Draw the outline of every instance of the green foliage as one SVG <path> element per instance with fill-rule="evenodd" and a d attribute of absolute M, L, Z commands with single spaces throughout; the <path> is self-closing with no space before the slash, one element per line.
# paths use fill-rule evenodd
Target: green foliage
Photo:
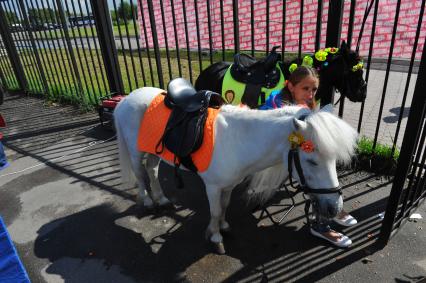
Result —
<path fill-rule="evenodd" d="M 117 10 L 118 17 L 123 20 L 129 20 L 133 18 L 132 13 L 132 9 L 131 5 L 127 2 L 121 2 Z M 134 4 L 133 7 L 133 12 L 135 12 L 136 14 L 137 8 Z"/>
<path fill-rule="evenodd" d="M 359 168 L 368 171 L 388 175 L 392 175 L 395 171 L 397 163 L 399 156 L 399 152 L 396 148 L 392 154 L 392 146 L 377 143 L 374 149 L 373 147 L 374 141 L 366 137 L 362 137 L 358 142 L 357 151 L 357 164 Z"/>
<path fill-rule="evenodd" d="M 4 11 L 4 13 L 8 22 L 9 25 L 13 24 L 17 24 L 21 22 L 20 21 L 15 12 L 9 11 Z"/>
<path fill-rule="evenodd" d="M 39 24 L 50 23 L 57 23 L 56 19 L 59 19 L 59 12 L 50 8 L 35 9 L 33 8 L 28 10 L 28 15 L 30 22 Z"/>

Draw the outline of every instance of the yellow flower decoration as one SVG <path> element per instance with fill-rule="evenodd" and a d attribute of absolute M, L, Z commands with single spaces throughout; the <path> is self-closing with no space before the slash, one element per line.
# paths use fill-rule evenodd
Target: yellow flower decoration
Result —
<path fill-rule="evenodd" d="M 320 50 L 315 53 L 315 58 L 319 61 L 325 61 L 327 58 L 328 52 L 327 52 L 324 50 Z"/>
<path fill-rule="evenodd" d="M 294 72 L 294 70 L 296 70 L 298 66 L 297 65 L 296 63 L 292 63 L 289 68 L 290 73 Z"/>
<path fill-rule="evenodd" d="M 307 66 L 312 67 L 313 65 L 313 61 L 312 57 L 307 55 L 308 56 L 304 56 L 302 64 L 303 66 Z"/>
<path fill-rule="evenodd" d="M 303 135 L 298 132 L 293 132 L 289 135 L 288 139 L 292 147 L 293 148 L 297 147 L 302 143 L 304 142 L 304 138 Z"/>
<path fill-rule="evenodd" d="M 361 60 L 359 63 L 352 67 L 352 71 L 355 72 L 359 70 L 362 70 L 363 68 L 363 63 Z"/>

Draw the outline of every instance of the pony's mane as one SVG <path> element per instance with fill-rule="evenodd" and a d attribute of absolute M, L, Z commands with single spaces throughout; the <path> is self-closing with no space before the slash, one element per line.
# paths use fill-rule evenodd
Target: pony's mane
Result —
<path fill-rule="evenodd" d="M 303 107 L 295 105 L 288 105 L 284 107 L 280 108 L 265 110 L 251 109 L 246 106 L 237 106 L 226 104 L 221 107 L 220 110 L 223 113 L 237 114 L 251 116 L 255 115 L 260 118 L 265 117 L 277 117 L 288 116 L 290 115 L 296 117 L 309 114 L 311 111 Z"/>
<path fill-rule="evenodd" d="M 352 157 L 354 154 L 358 136 L 358 134 L 356 130 L 346 122 L 332 114 L 324 111 L 315 111 L 304 120 L 307 122 L 309 131 L 310 138 L 314 144 L 319 153 L 325 157 L 332 158 L 344 163 L 350 162 Z"/>

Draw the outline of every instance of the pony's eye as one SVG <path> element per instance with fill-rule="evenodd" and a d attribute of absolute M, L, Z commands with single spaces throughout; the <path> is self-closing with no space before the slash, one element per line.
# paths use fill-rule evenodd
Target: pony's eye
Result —
<path fill-rule="evenodd" d="M 318 163 L 311 159 L 307 159 L 307 161 L 310 165 L 315 166 L 319 165 L 318 164 Z"/>

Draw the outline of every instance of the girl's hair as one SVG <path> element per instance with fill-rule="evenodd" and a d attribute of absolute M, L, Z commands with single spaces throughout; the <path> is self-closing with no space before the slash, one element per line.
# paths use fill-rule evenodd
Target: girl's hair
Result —
<path fill-rule="evenodd" d="M 301 82 L 305 77 L 311 76 L 319 80 L 319 76 L 318 72 L 314 68 L 307 66 L 299 66 L 293 71 L 288 79 L 288 82 L 291 82 L 294 86 Z M 287 86 L 282 90 L 282 98 L 284 103 L 288 103 L 292 104 L 294 103 L 294 99 Z M 316 102 L 314 97 L 311 105 L 308 105 L 311 109 L 316 107 Z"/>

